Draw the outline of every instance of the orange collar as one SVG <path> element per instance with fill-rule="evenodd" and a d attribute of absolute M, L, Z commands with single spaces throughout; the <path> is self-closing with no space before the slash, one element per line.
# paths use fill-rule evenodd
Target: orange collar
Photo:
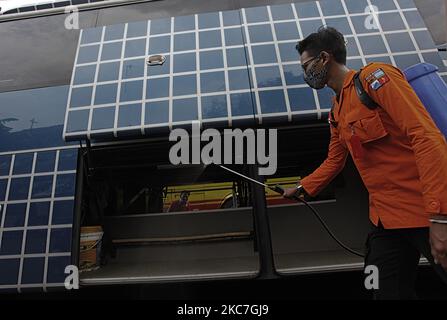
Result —
<path fill-rule="evenodd" d="M 347 74 L 345 78 L 343 84 L 342 89 L 341 91 L 342 91 L 349 86 L 352 82 L 353 78 L 357 71 L 355 70 L 350 69 Z M 334 105 L 336 102 L 336 96 L 335 94 L 332 98 L 332 101 Z M 340 93 L 341 95 L 342 93 L 340 91 Z"/>
<path fill-rule="evenodd" d="M 349 86 L 352 82 L 352 80 L 357 71 L 351 69 L 346 76 L 343 84 L 343 89 Z"/>

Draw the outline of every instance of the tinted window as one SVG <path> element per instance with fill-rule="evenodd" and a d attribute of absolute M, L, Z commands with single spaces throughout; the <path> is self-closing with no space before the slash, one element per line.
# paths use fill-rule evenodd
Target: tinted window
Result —
<path fill-rule="evenodd" d="M 84 46 L 79 48 L 79 51 L 77 61 L 78 64 L 85 63 L 94 62 L 98 60 L 99 47 L 98 45 L 94 45 L 92 46 Z"/>
<path fill-rule="evenodd" d="M 242 45 L 244 44 L 244 40 L 242 30 L 241 28 L 230 28 L 224 30 L 225 41 L 225 45 L 228 46 L 238 45 Z"/>
<path fill-rule="evenodd" d="M 256 68 L 255 73 L 256 71 L 256 75 L 257 83 L 258 87 L 265 87 L 280 86 L 282 85 L 280 73 L 279 68 L 275 66 L 271 66 L 273 67 L 264 67 Z"/>
<path fill-rule="evenodd" d="M 32 171 L 32 167 L 34 155 L 33 153 L 25 153 L 23 154 L 17 154 L 15 158 L 13 172 L 13 174 L 24 174 L 29 173 Z"/>
<path fill-rule="evenodd" d="M 221 50 L 217 50 L 215 51 L 206 51 L 200 52 L 200 68 L 201 70 L 210 69 L 223 68 L 223 55 Z"/>
<path fill-rule="evenodd" d="M 53 205 L 52 222 L 52 224 L 69 224 L 73 223 L 73 219 L 74 201 L 72 200 L 66 200 L 62 201 L 55 201 Z"/>
<path fill-rule="evenodd" d="M 32 202 L 30 204 L 28 221 L 28 225 L 31 226 L 46 225 L 48 224 L 49 216 L 50 202 Z M 54 212 L 53 210 L 53 214 L 54 216 Z"/>
<path fill-rule="evenodd" d="M 229 82 L 230 90 L 250 89 L 250 84 L 248 74 L 248 70 L 246 69 L 243 69 L 239 70 L 229 70 L 228 73 Z"/>
<path fill-rule="evenodd" d="M 178 16 L 174 18 L 174 32 L 183 31 L 195 29 L 195 18 L 192 14 L 191 16 Z"/>
<path fill-rule="evenodd" d="M 46 251 L 47 233 L 47 229 L 39 229 L 35 230 L 28 230 L 27 233 L 25 251 L 27 254 L 38 253 L 43 253 Z"/>
<path fill-rule="evenodd" d="M 273 41 L 273 38 L 270 24 L 267 24 L 263 25 L 248 26 L 249 31 L 250 41 L 252 43 L 265 42 L 269 42 Z"/>
<path fill-rule="evenodd" d="M 71 170 L 75 170 L 77 166 L 77 150 L 76 148 L 73 148 L 69 149 L 60 150 L 59 153 L 58 171 Z"/>
<path fill-rule="evenodd" d="M 147 21 L 137 21 L 139 22 L 134 22 L 128 23 L 127 34 L 127 36 L 128 38 L 133 37 L 145 36 L 147 33 Z"/>
<path fill-rule="evenodd" d="M 73 88 L 71 94 L 71 99 L 70 106 L 73 107 L 89 106 L 91 104 L 92 88 L 93 87 L 83 87 L 79 88 Z"/>
<path fill-rule="evenodd" d="M 57 87 L 48 87 L 0 93 L 0 151 L 5 151 L 29 149 L 43 148 L 64 145 L 65 143 L 62 138 L 62 134 L 67 104 L 69 86 L 59 86 Z M 91 99 L 91 88 L 87 88 L 87 94 L 80 99 L 79 104 L 83 104 L 84 98 L 88 98 L 86 104 L 90 105 L 89 99 Z M 2 166 L 0 163 L 0 175 Z"/>
<path fill-rule="evenodd" d="M 75 178 L 75 174 L 59 174 L 58 176 L 57 174 L 55 196 L 58 197 L 62 197 L 73 196 L 74 194 Z"/>
<path fill-rule="evenodd" d="M 5 228 L 14 227 L 23 227 L 25 223 L 26 207 L 27 207 L 26 203 L 20 203 L 18 204 L 8 204 L 5 215 L 4 226 Z"/>
<path fill-rule="evenodd" d="M 174 51 L 183 51 L 192 50 L 196 49 L 196 46 L 195 33 L 187 33 L 185 34 L 176 34 L 174 37 Z"/>
<path fill-rule="evenodd" d="M 276 51 L 274 45 L 261 45 L 257 46 L 252 46 L 252 51 L 254 63 L 257 64 L 273 63 L 277 62 L 276 53 Z"/>
<path fill-rule="evenodd" d="M 274 20 L 279 20 L 294 19 L 294 15 L 290 4 L 286 4 L 282 5 L 273 5 L 271 6 L 271 10 L 272 16 Z"/>
<path fill-rule="evenodd" d="M 174 55 L 174 72 L 180 72 L 195 71 L 196 69 L 196 54 L 194 53 L 185 53 L 183 54 L 178 54 Z"/>
<path fill-rule="evenodd" d="M 297 40 L 299 37 L 297 26 L 295 22 L 285 22 L 283 23 L 276 23 L 275 25 L 275 29 L 276 37 L 278 41 L 285 40 Z"/>
<path fill-rule="evenodd" d="M 240 24 L 240 12 L 239 10 L 235 10 L 233 11 L 223 11 L 222 13 L 224 26 L 229 26 L 236 25 Z"/>
<path fill-rule="evenodd" d="M 71 250 L 71 229 L 69 228 L 61 228 L 59 229 L 52 229 L 51 231 L 50 242 L 50 252 L 70 252 Z"/>
<path fill-rule="evenodd" d="M 232 116 L 234 116 L 253 115 L 254 111 L 254 107 L 253 104 L 255 100 L 254 99 L 254 95 L 248 92 L 246 93 L 239 93 L 231 94 L 231 98 Z"/>
<path fill-rule="evenodd" d="M 32 191 L 32 198 L 47 198 L 51 197 L 52 188 L 53 180 L 53 175 L 50 175 L 46 176 L 38 176 L 34 177 Z"/>
<path fill-rule="evenodd" d="M 196 120 L 197 118 L 197 99 L 195 98 L 191 98 L 187 99 L 182 99 L 174 100 L 173 103 L 173 121 L 179 121 Z"/>
<path fill-rule="evenodd" d="M 192 94 L 196 94 L 197 92 L 196 77 L 195 75 L 188 75 L 186 76 L 175 76 L 173 79 L 173 91 L 174 96 L 187 95 Z"/>
<path fill-rule="evenodd" d="M 9 174 L 11 159 L 11 155 L 3 155 L 5 156 L 0 156 L 0 175 L 2 176 L 7 175 Z"/>
<path fill-rule="evenodd" d="M 168 97 L 169 93 L 169 78 L 165 77 L 167 78 L 163 78 L 151 79 L 147 80 L 147 91 L 146 98 L 151 99 L 159 98 L 164 97 Z"/>
<path fill-rule="evenodd" d="M 24 178 L 13 178 L 11 181 L 9 193 L 9 200 L 24 200 L 28 198 L 30 180 L 29 176 Z"/>
<path fill-rule="evenodd" d="M 87 28 L 82 30 L 82 33 L 81 44 L 92 43 L 101 41 L 102 29 L 104 28 L 100 27 L 98 28 Z"/>
<path fill-rule="evenodd" d="M 171 19 L 169 18 L 165 18 L 167 19 L 161 19 L 151 20 L 150 25 L 150 34 L 153 35 L 159 34 L 170 33 L 171 29 Z"/>
<path fill-rule="evenodd" d="M 85 66 L 77 67 L 75 70 L 75 75 L 74 79 L 73 84 L 83 84 L 90 83 L 94 82 L 95 73 L 96 69 L 96 65 L 87 65 L 89 66 Z"/>
<path fill-rule="evenodd" d="M 102 104 L 115 103 L 116 99 L 117 89 L 117 85 L 115 82 L 114 84 L 110 84 L 98 85 L 96 88 L 95 99 L 94 103 L 96 104 L 94 105 Z"/>
<path fill-rule="evenodd" d="M 98 78 L 98 82 L 107 81 L 117 80 L 119 76 L 119 71 L 120 63 L 118 62 L 111 62 L 109 63 L 101 63 L 99 67 Z"/>
<path fill-rule="evenodd" d="M 226 96 L 224 95 L 221 95 L 217 96 L 212 96 L 202 97 L 202 117 L 205 119 L 213 118 L 226 117 L 228 112 L 227 111 L 227 103 Z"/>
<path fill-rule="evenodd" d="M 318 17 L 320 16 L 318 9 L 316 5 L 316 2 L 307 2 L 303 3 L 295 3 L 296 10 L 299 18 L 303 18 Z"/>
<path fill-rule="evenodd" d="M 103 44 L 102 52 L 101 56 L 101 60 L 110 60 L 119 59 L 121 58 L 122 46 L 122 42 L 115 42 L 113 43 L 107 43 Z"/>
<path fill-rule="evenodd" d="M 142 56 L 144 56 L 146 52 L 146 39 L 139 39 L 137 40 L 130 40 L 126 41 L 125 48 L 125 57 Z"/>
<path fill-rule="evenodd" d="M 198 25 L 199 29 L 220 27 L 220 22 L 219 13 L 217 12 L 210 12 L 212 13 L 207 13 L 199 14 L 198 17 Z"/>
<path fill-rule="evenodd" d="M 248 8 L 244 9 L 245 11 L 246 18 L 248 23 L 260 22 L 264 21 L 268 21 L 268 15 L 267 8 L 265 7 L 251 7 L 253 8 Z"/>
<path fill-rule="evenodd" d="M 70 132 L 83 131 L 87 130 L 89 113 L 89 110 L 80 110 L 78 111 L 73 111 L 69 112 L 67 126 L 66 132 Z"/>
<path fill-rule="evenodd" d="M 244 66 L 247 65 L 247 59 L 244 48 L 236 48 L 232 49 L 228 49 L 226 50 L 227 58 L 227 63 L 228 67 Z"/>
<path fill-rule="evenodd" d="M 105 129 L 114 127 L 115 107 L 108 107 L 106 108 L 97 108 L 93 109 L 92 121 L 91 128 L 93 130 Z"/>
<path fill-rule="evenodd" d="M 284 112 L 288 111 L 286 109 L 284 94 L 283 90 L 271 90 L 267 91 L 263 91 L 259 92 L 262 113 L 267 113 Z"/>
<path fill-rule="evenodd" d="M 223 91 L 225 90 L 225 81 L 224 72 L 212 72 L 210 73 L 201 73 L 201 92 L 206 93 L 212 92 Z"/>
<path fill-rule="evenodd" d="M 105 31 L 104 40 L 106 41 L 111 40 L 115 40 L 123 38 L 124 32 L 124 24 L 119 24 L 117 25 L 112 25 L 106 26 Z"/>
<path fill-rule="evenodd" d="M 221 36 L 220 31 L 203 31 L 199 33 L 199 41 L 200 47 L 201 49 L 215 47 L 221 47 L 222 45 Z"/>
<path fill-rule="evenodd" d="M 129 105 L 121 105 L 119 108 L 118 126 L 121 127 L 132 126 L 136 126 L 141 124 L 141 111 L 142 105 L 140 104 L 131 104 Z"/>
<path fill-rule="evenodd" d="M 169 102 L 167 101 L 160 101 L 156 102 L 152 102 L 146 103 L 145 119 L 145 123 L 148 124 L 166 123 L 169 119 Z"/>
<path fill-rule="evenodd" d="M 127 60 L 123 62 L 123 66 L 122 77 L 123 79 L 134 78 L 143 77 L 144 73 L 145 63 L 145 59 L 135 59 L 133 60 Z"/>
<path fill-rule="evenodd" d="M 170 37 L 168 36 L 163 36 L 159 37 L 151 37 L 149 40 L 149 54 L 169 53 L 170 49 Z"/>
<path fill-rule="evenodd" d="M 124 101 L 141 100 L 142 98 L 142 93 L 143 81 L 130 81 L 128 82 L 122 82 L 121 84 L 120 101 Z"/>

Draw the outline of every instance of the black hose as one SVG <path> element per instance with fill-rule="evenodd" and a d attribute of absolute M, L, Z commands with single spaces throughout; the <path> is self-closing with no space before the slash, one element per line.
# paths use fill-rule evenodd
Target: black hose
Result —
<path fill-rule="evenodd" d="M 363 254 L 350 248 L 346 245 L 340 240 L 339 240 L 324 221 L 315 208 L 302 198 L 294 196 L 293 199 L 304 204 L 305 206 L 309 208 L 321 224 L 326 231 L 336 243 L 340 245 L 342 248 L 351 253 L 357 256 L 364 258 Z M 284 190 L 283 188 L 279 186 L 274 186 L 276 187 L 271 187 L 272 190 L 281 194 L 282 195 L 284 194 Z"/>
<path fill-rule="evenodd" d="M 315 209 L 306 201 L 305 200 L 298 197 L 295 197 L 295 199 L 307 206 L 313 213 L 315 216 L 319 221 L 323 227 L 332 238 L 333 240 L 339 244 L 342 248 L 351 253 L 360 257 L 364 258 L 363 254 L 350 248 L 341 241 L 335 235 L 330 229 Z"/>

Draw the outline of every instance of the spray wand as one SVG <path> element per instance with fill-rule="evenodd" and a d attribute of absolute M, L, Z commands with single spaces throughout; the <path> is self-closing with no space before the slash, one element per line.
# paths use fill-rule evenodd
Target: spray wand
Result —
<path fill-rule="evenodd" d="M 305 206 L 309 208 L 321 224 L 326 231 L 336 243 L 340 245 L 344 249 L 349 252 L 360 257 L 364 257 L 363 254 L 350 248 L 341 241 L 335 235 L 330 229 L 321 217 L 315 208 L 302 198 L 295 195 L 291 198 L 304 204 Z M 278 185 L 274 186 L 270 186 L 266 184 L 260 182 L 245 175 L 219 164 L 215 164 L 225 170 L 237 175 L 249 181 L 262 186 L 275 192 L 283 195 L 285 191 L 282 187 Z"/>

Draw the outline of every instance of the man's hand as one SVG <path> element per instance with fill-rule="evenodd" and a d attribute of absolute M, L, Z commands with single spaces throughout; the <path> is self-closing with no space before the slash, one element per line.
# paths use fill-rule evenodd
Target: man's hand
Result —
<path fill-rule="evenodd" d="M 302 187 L 299 189 L 296 188 L 298 187 L 293 187 L 291 188 L 286 188 L 284 191 L 283 197 L 288 199 L 292 199 L 296 197 L 304 197 L 304 190 Z"/>
<path fill-rule="evenodd" d="M 432 223 L 430 227 L 430 236 L 431 252 L 437 264 L 441 264 L 443 268 L 447 271 L 447 224 L 436 223 Z"/>
<path fill-rule="evenodd" d="M 284 189 L 284 192 L 283 197 L 288 199 L 292 199 L 296 196 L 298 196 L 298 189 L 297 191 L 296 187 L 291 187 L 293 188 L 288 188 Z"/>

